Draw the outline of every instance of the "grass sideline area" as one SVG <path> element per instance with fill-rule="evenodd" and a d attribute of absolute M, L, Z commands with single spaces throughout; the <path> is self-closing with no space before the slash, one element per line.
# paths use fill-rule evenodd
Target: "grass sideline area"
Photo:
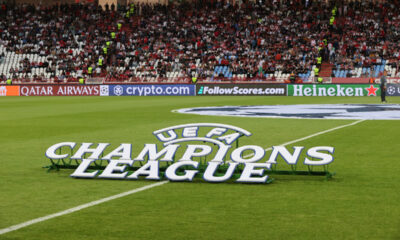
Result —
<path fill-rule="evenodd" d="M 214 184 L 202 182 L 169 183 L 154 188 L 0 235 L 0 239 L 141 239 L 400 239 L 400 147 L 400 122 L 395 120 L 366 121 L 291 145 L 310 147 L 327 145 L 335 147 L 335 160 L 329 168 L 337 174 L 329 182 L 322 177 L 298 176 L 274 176 L 275 180 L 272 184 L 258 185 L 231 183 Z M 258 145 L 267 148 L 338 126 L 351 123 L 357 120 L 279 119 L 206 116 L 172 113 L 174 109 L 205 106 L 248 105 L 362 103 L 380 103 L 379 97 L 9 97 L 0 99 L 0 229 L 54 213 L 99 199 L 154 183 L 150 181 L 127 181 L 92 179 L 76 179 L 69 177 L 73 170 L 47 171 L 42 167 L 50 164 L 44 155 L 47 148 L 58 142 L 106 142 L 116 146 L 121 143 L 132 143 L 134 157 L 145 143 L 155 143 L 159 141 L 151 134 L 155 130 L 184 123 L 211 122 L 229 124 L 243 128 L 253 133 L 253 137 L 241 139 L 241 145 Z M 390 97 L 388 102 L 400 104 L 400 98 Z"/>

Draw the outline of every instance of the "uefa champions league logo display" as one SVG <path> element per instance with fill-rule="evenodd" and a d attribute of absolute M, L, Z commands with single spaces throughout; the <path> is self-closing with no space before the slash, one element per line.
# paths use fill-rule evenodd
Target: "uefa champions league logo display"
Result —
<path fill-rule="evenodd" d="M 307 149 L 302 146 L 296 146 L 289 150 L 283 146 L 273 146 L 269 157 L 266 156 L 266 151 L 262 146 L 250 145 L 239 146 L 239 139 L 243 137 L 250 137 L 251 133 L 241 128 L 225 124 L 207 123 L 197 123 L 173 126 L 152 132 L 160 142 L 159 144 L 151 143 L 145 144 L 143 148 L 135 154 L 132 151 L 132 145 L 124 142 L 114 149 L 109 149 L 110 143 L 100 143 L 95 145 L 91 143 L 81 143 L 79 147 L 76 142 L 64 142 L 55 144 L 47 149 L 46 157 L 50 159 L 54 166 L 61 166 L 65 163 L 68 168 L 75 168 L 74 172 L 69 176 L 77 178 L 96 178 L 127 179 L 134 180 L 141 179 L 156 180 L 167 179 L 171 181 L 192 181 L 196 176 L 200 176 L 207 182 L 224 182 L 236 175 L 235 182 L 254 183 L 266 183 L 268 178 L 268 173 L 277 163 L 277 159 L 280 155 L 286 164 L 293 167 L 300 163 L 308 167 L 319 166 L 326 166 L 333 162 L 334 147 L 318 146 Z M 100 164 L 106 162 L 104 166 Z"/>
<path fill-rule="evenodd" d="M 394 104 L 311 104 L 297 104 L 295 105 L 279 105 L 227 106 L 205 107 L 198 107 L 174 110 L 174 112 L 189 114 L 213 116 L 227 116 L 265 118 L 292 118 L 297 119 L 301 118 L 306 119 L 358 119 L 381 120 L 400 120 L 400 105 Z M 388 93 L 394 95 L 396 90 L 388 88 Z M 400 94 L 400 87 L 399 89 L 399 96 Z"/>

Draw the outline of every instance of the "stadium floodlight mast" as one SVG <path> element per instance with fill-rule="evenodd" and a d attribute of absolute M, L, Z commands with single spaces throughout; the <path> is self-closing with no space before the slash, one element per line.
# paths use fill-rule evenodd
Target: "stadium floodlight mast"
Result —
<path fill-rule="evenodd" d="M 107 143 L 99 143 L 95 146 L 91 143 L 81 143 L 78 148 L 76 142 L 63 142 L 55 144 L 47 149 L 45 156 L 51 160 L 53 168 L 75 168 L 75 171 L 69 176 L 77 178 L 101 178 L 134 180 L 142 178 L 150 180 L 161 180 L 162 175 L 170 181 L 193 181 L 196 175 L 201 175 L 206 182 L 225 182 L 237 175 L 235 182 L 254 183 L 267 183 L 268 177 L 264 171 L 273 171 L 272 166 L 277 164 L 277 159 L 280 155 L 286 163 L 294 169 L 297 164 L 304 149 L 304 146 L 294 146 L 292 154 L 285 146 L 273 146 L 270 156 L 266 158 L 266 149 L 256 145 L 249 145 L 239 146 L 239 138 L 243 136 L 251 136 L 250 132 L 241 128 L 230 125 L 211 123 L 196 123 L 173 126 L 152 132 L 164 147 L 159 150 L 156 143 L 146 143 L 136 157 L 132 159 L 132 144 L 124 143 L 104 155 L 104 151 L 111 145 Z M 302 161 L 309 169 L 313 166 L 326 166 L 333 162 L 334 148 L 329 146 L 316 146 L 308 149 Z M 176 160 L 177 151 L 182 151 L 180 158 Z M 102 161 L 107 161 L 106 167 L 101 165 Z M 230 161 L 225 161 L 229 154 Z M 70 149 L 69 153 L 65 152 L 66 148 Z M 202 144 L 192 144 L 198 141 Z M 231 147 L 236 141 L 236 147 Z M 207 157 L 212 159 L 206 162 Z M 135 167 L 135 163 L 141 164 Z M 203 165 L 201 159 L 205 160 Z M 77 164 L 72 164 L 73 160 Z"/>

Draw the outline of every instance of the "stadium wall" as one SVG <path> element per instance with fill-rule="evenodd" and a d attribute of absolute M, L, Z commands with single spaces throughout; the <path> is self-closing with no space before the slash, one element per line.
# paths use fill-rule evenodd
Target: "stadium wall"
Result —
<path fill-rule="evenodd" d="M 98 4 L 104 8 L 102 9 L 105 9 L 105 5 L 108 4 L 110 7 L 113 3 L 116 7 L 118 5 L 118 1 L 116 0 L 99 0 Z"/>

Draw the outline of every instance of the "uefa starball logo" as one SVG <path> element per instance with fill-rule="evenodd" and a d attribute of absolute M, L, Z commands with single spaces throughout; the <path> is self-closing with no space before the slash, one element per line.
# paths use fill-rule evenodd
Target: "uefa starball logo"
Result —
<path fill-rule="evenodd" d="M 387 93 L 390 95 L 394 95 L 396 92 L 396 88 L 392 86 L 389 86 L 387 89 Z"/>
<path fill-rule="evenodd" d="M 109 86 L 107 85 L 100 85 L 100 96 L 109 96 Z"/>
<path fill-rule="evenodd" d="M 76 142 L 63 142 L 55 144 L 47 149 L 46 154 L 55 167 L 75 168 L 74 172 L 69 176 L 77 178 L 102 178 L 135 180 L 140 179 L 159 180 L 163 178 L 173 181 L 192 181 L 197 176 L 201 176 L 205 182 L 225 182 L 236 176 L 235 182 L 254 183 L 267 183 L 268 173 L 277 163 L 278 156 L 281 156 L 284 162 L 291 167 L 295 166 L 299 161 L 310 168 L 314 166 L 326 166 L 333 162 L 334 147 L 320 146 L 312 147 L 306 150 L 304 146 L 295 146 L 290 150 L 283 146 L 273 146 L 270 156 L 266 156 L 266 151 L 262 146 L 250 145 L 239 146 L 239 138 L 249 138 L 252 134 L 247 130 L 231 125 L 215 123 L 195 123 L 174 126 L 154 131 L 153 135 L 158 139 L 159 143 L 148 143 L 136 154 L 132 152 L 132 143 L 123 143 L 115 148 L 109 149 L 110 143 L 98 143 L 96 147 L 91 143 L 81 143 L 79 147 Z M 102 162 L 107 162 L 103 166 Z"/>

